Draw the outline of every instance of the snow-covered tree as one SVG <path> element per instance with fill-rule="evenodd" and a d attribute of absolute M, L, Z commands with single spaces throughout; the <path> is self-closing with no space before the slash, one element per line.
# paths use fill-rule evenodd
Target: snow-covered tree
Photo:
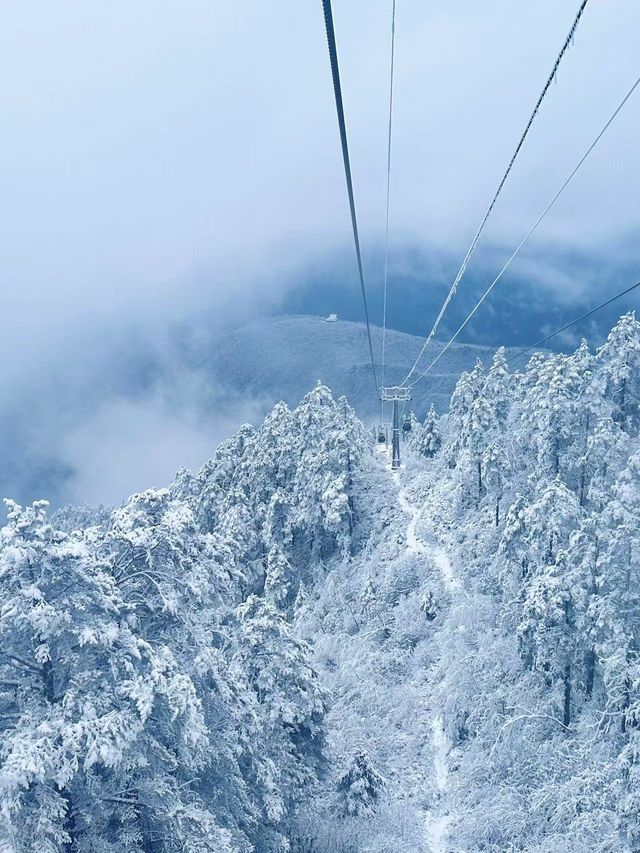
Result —
<path fill-rule="evenodd" d="M 583 381 L 578 364 L 572 357 L 559 355 L 548 357 L 544 362 L 536 364 L 536 379 L 526 393 L 521 406 L 521 422 L 527 445 L 533 452 L 533 462 L 538 476 L 549 478 L 566 473 L 570 463 L 568 457 L 576 435 L 576 428 L 579 421 L 578 413 L 581 409 L 580 392 Z"/>
<path fill-rule="evenodd" d="M 473 404 L 482 392 L 485 380 L 482 362 L 477 360 L 473 370 L 462 374 L 456 385 L 452 395 L 447 420 L 447 438 L 445 448 L 445 457 L 450 467 L 456 467 L 461 449 L 464 445 L 463 431 Z"/>
<path fill-rule="evenodd" d="M 236 639 L 231 671 L 237 683 L 246 686 L 258 721 L 253 736 L 259 745 L 260 769 L 256 782 L 266 821 L 280 828 L 294 809 L 302 803 L 301 793 L 312 786 L 323 769 L 325 695 L 310 664 L 310 651 L 304 643 L 294 639 L 280 612 L 263 598 L 252 596 L 237 609 Z"/>
<path fill-rule="evenodd" d="M 343 815 L 353 817 L 363 815 L 370 815 L 374 813 L 382 789 L 384 785 L 384 780 L 380 773 L 376 770 L 365 750 L 359 749 L 354 753 L 348 767 L 339 778 L 337 784 L 337 790 L 339 807 Z"/>
<path fill-rule="evenodd" d="M 511 387 L 512 383 L 511 378 L 506 362 L 506 352 L 504 347 L 500 347 L 495 354 L 484 384 L 483 394 L 492 408 L 494 417 L 500 429 L 504 428 L 506 423 L 513 396 Z"/>
<path fill-rule="evenodd" d="M 640 397 L 640 323 L 635 316 L 635 311 L 622 316 L 610 333 L 607 340 L 597 352 L 597 369 L 604 396 L 614 405 L 614 417 L 626 428 L 637 432 L 638 422 L 638 401 Z"/>
<path fill-rule="evenodd" d="M 0 657 L 0 679 L 3 684 L 2 793 L 2 810 L 5 836 L 14 851 L 92 849 L 146 851 L 161 837 L 182 838 L 183 850 L 231 850 L 231 836 L 218 823 L 192 782 L 206 763 L 208 743 L 203 708 L 194 685 L 166 644 L 151 641 L 140 631 L 136 603 L 128 598 L 89 538 L 57 532 L 46 523 L 44 501 L 26 509 L 9 502 L 9 525 L 2 532 L 2 566 L 0 573 L 4 617 L 0 623 L 3 653 Z"/>
<path fill-rule="evenodd" d="M 417 430 L 417 440 L 414 444 L 416 451 L 427 458 L 433 458 L 440 448 L 442 441 L 439 423 L 439 418 L 432 404 L 428 411 L 421 429 Z"/>
<path fill-rule="evenodd" d="M 484 449 L 481 459 L 481 465 L 482 479 L 487 496 L 490 497 L 494 509 L 493 513 L 495 526 L 498 527 L 501 519 L 500 514 L 505 488 L 513 469 L 513 465 L 509 454 L 505 446 L 505 438 L 498 434 Z"/>
<path fill-rule="evenodd" d="M 539 568 L 526 585 L 522 611 L 522 618 L 518 631 L 522 654 L 527 665 L 542 673 L 548 686 L 552 688 L 561 684 L 561 695 L 558 702 L 562 709 L 561 716 L 564 726 L 568 727 L 571 721 L 572 683 L 573 675 L 572 668 L 575 655 L 575 621 L 572 591 L 567 581 L 567 554 L 561 550 L 552 562 L 547 562 Z"/>

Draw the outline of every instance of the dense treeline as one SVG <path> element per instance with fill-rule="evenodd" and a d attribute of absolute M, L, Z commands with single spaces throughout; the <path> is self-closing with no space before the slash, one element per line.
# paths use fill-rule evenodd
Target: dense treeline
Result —
<path fill-rule="evenodd" d="M 251 853 L 380 853 L 436 850 L 631 853 L 640 849 L 640 323 L 627 314 L 595 354 L 583 343 L 573 355 L 536 354 L 521 371 L 510 372 L 503 352 L 461 377 L 444 418 L 431 409 L 422 425 L 414 419 L 404 450 L 408 468 L 395 477 L 346 402 L 318 385 L 294 411 L 279 403 L 259 428 L 243 427 L 197 474 L 181 470 L 170 487 L 139 493 L 116 509 L 65 508 L 49 518 L 44 500 L 25 508 L 7 500 L 8 522 L 0 534 L 0 845 L 1 853 Z"/>
<path fill-rule="evenodd" d="M 111 513 L 66 510 L 48 521 L 45 500 L 25 509 L 8 500 L 8 521 L 0 540 L 0 761 L 0 848 L 17 852 L 97 851 L 277 851 L 287 849 L 292 822 L 323 774 L 326 696 L 310 663 L 310 648 L 293 636 L 286 615 L 316 554 L 327 556 L 349 547 L 354 510 L 350 489 L 351 470 L 366 447 L 362 428 L 345 401 L 334 402 L 327 390 L 318 386 L 294 412 L 279 404 L 259 430 L 244 427 L 196 476 L 182 470 L 170 488 L 139 493 Z"/>
<path fill-rule="evenodd" d="M 423 499 L 437 519 L 437 532 L 452 545 L 464 590 L 439 638 L 442 647 L 440 701 L 454 749 L 451 844 L 460 850 L 633 851 L 640 849 L 639 795 L 640 769 L 640 438 L 640 325 L 632 314 L 623 317 L 594 355 L 584 341 L 573 355 L 535 355 L 522 372 L 509 373 L 501 350 L 486 371 L 480 363 L 459 381 L 442 424 L 443 444 L 424 477 Z M 434 433 L 432 422 L 412 439 L 416 447 Z"/>

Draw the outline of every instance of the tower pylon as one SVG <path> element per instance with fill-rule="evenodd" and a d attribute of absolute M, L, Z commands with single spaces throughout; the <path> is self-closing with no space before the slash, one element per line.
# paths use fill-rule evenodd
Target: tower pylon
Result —
<path fill-rule="evenodd" d="M 401 429 L 400 425 L 399 402 L 404 402 L 412 400 L 410 388 L 402 386 L 391 386 L 387 387 L 382 387 L 380 397 L 381 401 L 393 401 L 392 448 L 392 470 L 397 470 L 401 467 L 400 444 L 400 433 Z"/>

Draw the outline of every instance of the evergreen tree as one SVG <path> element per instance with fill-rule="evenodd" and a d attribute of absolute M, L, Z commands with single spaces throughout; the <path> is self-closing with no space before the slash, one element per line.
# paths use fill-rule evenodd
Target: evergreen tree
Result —
<path fill-rule="evenodd" d="M 485 493 L 485 485 L 483 481 L 483 459 L 498 430 L 498 425 L 495 412 L 484 392 L 481 392 L 472 403 L 462 423 L 460 439 L 460 445 L 461 449 L 459 466 L 466 485 L 470 492 L 474 492 L 476 501 L 479 502 Z"/>
<path fill-rule="evenodd" d="M 566 475 L 570 466 L 570 452 L 576 437 L 576 427 L 581 409 L 580 394 L 583 380 L 578 363 L 571 357 L 559 355 L 549 357 L 543 362 L 536 362 L 537 377 L 526 393 L 521 406 L 521 425 L 528 445 L 533 450 L 534 471 L 540 479 Z"/>
<path fill-rule="evenodd" d="M 553 561 L 545 562 L 526 584 L 522 612 L 522 618 L 518 632 L 522 652 L 526 665 L 542 673 L 548 687 L 561 686 L 561 695 L 557 700 L 562 709 L 561 716 L 564 726 L 568 727 L 571 721 L 572 683 L 573 674 L 572 669 L 575 656 L 574 618 L 574 605 L 571 588 L 567 582 L 567 554 L 561 550 Z"/>
<path fill-rule="evenodd" d="M 487 374 L 484 386 L 483 393 L 493 410 L 493 416 L 499 428 L 503 429 L 506 424 L 507 418 L 512 400 L 511 378 L 506 361 L 506 351 L 504 347 L 500 347 L 495 354 L 490 368 Z"/>
<path fill-rule="evenodd" d="M 491 497 L 494 508 L 494 516 L 495 526 L 498 527 L 500 520 L 500 510 L 506 485 L 512 472 L 512 463 L 504 446 L 504 440 L 502 436 L 498 436 L 484 448 L 481 460 L 481 468 L 484 485 L 487 495 Z"/>
<path fill-rule="evenodd" d="M 640 396 L 640 324 L 635 316 L 635 311 L 622 316 L 610 333 L 607 340 L 597 352 L 597 360 L 598 374 L 604 396 L 614 405 L 614 417 L 624 428 L 636 434 L 639 420 L 637 403 Z"/>
<path fill-rule="evenodd" d="M 463 433 L 471 408 L 483 389 L 484 381 L 484 369 L 481 361 L 477 360 L 474 369 L 470 372 L 463 373 L 457 383 L 452 395 L 447 420 L 447 437 L 445 449 L 445 457 L 450 467 L 455 468 L 458 463 L 458 457 L 464 445 L 464 438 Z"/>
<path fill-rule="evenodd" d="M 237 609 L 236 644 L 231 669 L 235 682 L 246 686 L 259 723 L 252 734 L 260 756 L 260 770 L 256 780 L 266 822 L 277 829 L 284 829 L 291 814 L 303 801 L 301 794 L 310 789 L 323 771 L 323 719 L 325 711 L 325 696 L 309 663 L 310 650 L 303 642 L 295 640 L 280 613 L 265 599 L 252 596 Z"/>
<path fill-rule="evenodd" d="M 295 584 L 295 575 L 292 566 L 279 545 L 274 543 L 269 549 L 266 560 L 265 594 L 280 608 L 284 609 L 291 602 L 292 594 Z"/>
<path fill-rule="evenodd" d="M 617 721 L 624 732 L 632 721 L 637 726 L 634 709 L 640 683 L 640 649 L 638 645 L 640 622 L 638 615 L 640 604 L 640 578 L 637 571 L 640 558 L 640 452 L 632 456 L 613 487 L 611 500 L 605 509 L 603 531 L 600 547 L 597 606 L 594 615 L 597 626 L 597 654 L 602 663 L 604 685 L 607 697 L 608 721 Z"/>
<path fill-rule="evenodd" d="M 431 405 L 424 422 L 420 430 L 418 430 L 418 440 L 415 446 L 417 451 L 427 458 L 433 458 L 440 448 L 442 442 L 439 424 L 439 418 L 433 405 Z"/>
<path fill-rule="evenodd" d="M 581 507 L 588 503 L 597 510 L 603 509 L 611 493 L 612 487 L 626 453 L 628 442 L 627 436 L 611 418 L 601 418 L 595 425 L 593 431 L 588 437 L 584 454 L 581 460 L 580 470 L 579 497 Z"/>
<path fill-rule="evenodd" d="M 180 668 L 169 647 L 148 641 L 139 631 L 135 602 L 126 600 L 116 580 L 93 550 L 91 540 L 54 531 L 45 520 L 46 501 L 25 509 L 9 501 L 9 524 L 2 532 L 2 568 L 0 575 L 5 617 L 0 623 L 2 649 L 0 679 L 10 690 L 3 695 L 2 808 L 5 835 L 15 851 L 87 849 L 100 844 L 107 850 L 149 851 L 158 837 L 181 838 L 182 850 L 230 850 L 231 835 L 222 829 L 191 781 L 206 763 L 207 741 L 203 709 L 192 680 Z"/>
<path fill-rule="evenodd" d="M 367 753 L 360 748 L 354 754 L 349 766 L 338 780 L 337 787 L 339 809 L 344 816 L 354 817 L 359 816 L 370 816 L 375 812 L 377 803 L 384 785 L 384 779 L 374 767 Z"/>

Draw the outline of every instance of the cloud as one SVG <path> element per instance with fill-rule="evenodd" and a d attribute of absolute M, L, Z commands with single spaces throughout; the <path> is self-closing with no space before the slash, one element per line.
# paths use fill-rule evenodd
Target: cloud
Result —
<path fill-rule="evenodd" d="M 125 484 L 126 453 L 141 462 L 138 480 L 163 478 L 175 443 L 183 442 L 185 457 L 199 456 L 207 442 L 188 399 L 167 407 L 157 389 L 177 337 L 223 334 L 231 325 L 296 303 L 297 310 L 314 310 L 320 298 L 309 285 L 326 281 L 335 306 L 340 294 L 354 314 L 359 308 L 346 199 L 320 4 L 246 2 L 223 5 L 197 0 L 177 4 L 141 2 L 111 6 L 73 1 L 63 7 L 41 4 L 36 17 L 27 5 L 13 4 L 4 12 L 0 75 L 9 82 L 0 93 L 4 130 L 0 175 L 5 213 L 1 235 L 3 302 L 0 317 L 0 412 L 2 488 L 22 496 L 45 491 L 76 496 L 116 494 Z M 410 0 L 398 6 L 396 88 L 391 209 L 391 265 L 397 289 L 389 305 L 393 325 L 423 333 L 476 228 L 576 9 L 573 0 L 550 0 L 516 8 L 507 0 L 436 5 Z M 513 313 L 524 298 L 541 314 L 540 285 L 550 305 L 570 305 L 627 274 L 638 253 L 635 187 L 640 177 L 636 146 L 639 94 L 628 105 L 544 224 L 491 306 L 492 323 L 469 329 L 469 339 L 512 334 L 528 339 L 533 329 Z M 446 329 L 454 324 L 502 254 L 520 241 L 634 79 L 640 7 L 632 0 L 589 5 L 576 37 L 499 204 Z M 384 214 L 389 30 L 388 1 L 334 4 L 357 203 L 373 302 L 378 306 Z M 159 453 L 139 454 L 134 448 L 157 415 Z M 114 465 L 90 457 L 95 433 Z M 212 414 L 211 433 L 222 434 L 232 423 Z"/>
<path fill-rule="evenodd" d="M 105 403 L 89 418 L 80 422 L 64 434 L 59 451 L 61 457 L 74 472 L 63 498 L 71 503 L 116 504 L 132 493 L 152 487 L 162 487 L 169 483 L 178 469 L 183 466 L 196 470 L 212 456 L 218 444 L 234 432 L 245 422 L 256 422 L 264 415 L 264 405 L 257 400 L 229 401 L 220 396 L 218 401 L 225 413 L 214 416 L 197 405 L 193 376 L 189 376 L 190 392 L 185 394 L 183 389 L 177 402 L 174 388 L 171 393 L 155 392 L 134 400 L 113 399 Z"/>

